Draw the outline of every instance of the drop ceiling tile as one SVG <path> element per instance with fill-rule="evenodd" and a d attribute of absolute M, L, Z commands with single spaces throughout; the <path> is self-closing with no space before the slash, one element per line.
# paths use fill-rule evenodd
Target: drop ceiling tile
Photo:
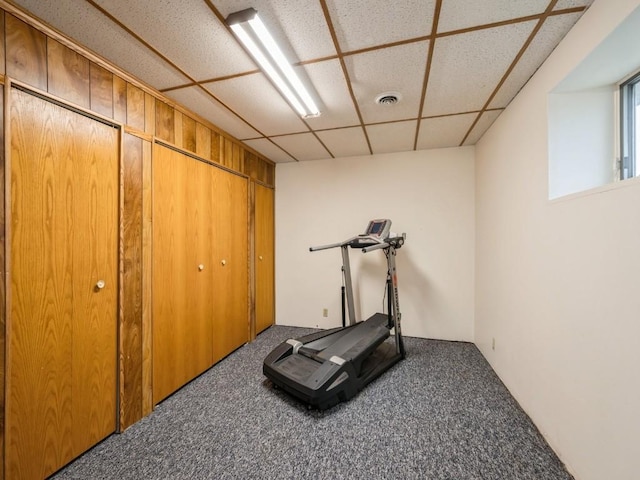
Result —
<path fill-rule="evenodd" d="M 590 6 L 594 0 L 559 0 L 554 8 L 554 11 L 570 8 L 586 6 Z"/>
<path fill-rule="evenodd" d="M 244 143 L 260 153 L 273 162 L 280 163 L 295 162 L 295 159 L 269 140 L 264 138 L 256 139 L 245 140 Z"/>
<path fill-rule="evenodd" d="M 439 38 L 435 41 L 434 56 L 422 116 L 431 116 L 480 110 L 485 104 L 521 48 L 534 26 L 536 21 L 530 21 Z"/>
<path fill-rule="evenodd" d="M 124 25 L 142 37 L 153 47 L 179 67 L 190 74 L 197 81 L 215 78 L 255 69 L 255 64 L 203 0 L 162 0 L 161 6 L 157 0 L 94 0 Z"/>
<path fill-rule="evenodd" d="M 438 26 L 438 33 L 447 32 L 494 23 L 516 18 L 543 13 L 549 4 L 549 0 L 529 0 L 525 1 L 503 0 L 448 0 L 443 1 Z"/>
<path fill-rule="evenodd" d="M 342 52 L 347 52 L 377 45 L 381 45 L 408 39 L 426 36 L 431 33 L 435 6 L 435 0 L 328 0 L 327 5 L 331 18 Z M 363 17 L 368 20 L 362 22 Z"/>
<path fill-rule="evenodd" d="M 428 52 L 428 42 L 425 41 L 353 55 L 345 57 L 345 61 L 353 88 L 363 119 L 365 123 L 374 123 L 415 118 L 418 116 L 418 107 L 420 102 Z M 400 92 L 401 97 L 400 102 L 394 105 L 379 105 L 374 101 L 378 95 L 390 91 Z"/>
<path fill-rule="evenodd" d="M 343 157 L 363 155 L 368 155 L 370 152 L 367 143 L 365 135 L 361 127 L 351 127 L 332 130 L 328 130 L 317 132 L 320 139 L 335 157 Z"/>
<path fill-rule="evenodd" d="M 38 0 L 22 0 L 16 2 L 52 26 L 109 61 L 156 89 L 162 89 L 173 85 L 187 83 L 188 79 L 152 52 L 137 40 L 88 3 L 75 0 L 59 0 L 55 2 L 45 2 Z"/>
<path fill-rule="evenodd" d="M 331 36 L 326 24 L 320 3 L 316 0 L 275 1 L 271 0 L 212 0 L 213 4 L 225 18 L 230 14 L 251 7 L 258 11 L 261 18 L 283 50 L 288 59 L 293 63 L 335 55 L 336 53 Z"/>
<path fill-rule="evenodd" d="M 359 124 L 357 113 L 348 89 L 346 81 L 339 60 L 330 60 L 305 65 L 304 68 L 319 100 L 320 116 L 306 119 L 307 123 L 314 129 L 321 129 L 351 126 Z"/>
<path fill-rule="evenodd" d="M 474 127 L 470 134 L 464 142 L 464 146 L 475 145 L 489 128 L 502 112 L 502 110 L 493 110 L 484 112 L 479 120 Z"/>
<path fill-rule="evenodd" d="M 579 18 L 583 13 L 575 13 L 548 17 L 534 39 L 489 105 L 490 108 L 505 108 L 514 97 L 526 83 Z"/>
<path fill-rule="evenodd" d="M 303 132 L 308 130 L 300 118 L 262 73 L 257 73 L 206 84 L 203 86 L 215 95 L 218 99 L 241 117 L 250 122 L 252 126 L 264 136 L 280 135 L 298 132 Z"/>
<path fill-rule="evenodd" d="M 407 151 L 413 150 L 417 120 L 399 122 L 376 125 L 370 125 L 366 127 L 367 132 L 372 148 L 374 154 Z"/>
<path fill-rule="evenodd" d="M 239 139 L 248 138 L 256 138 L 261 136 L 258 132 L 224 107 L 199 87 L 194 86 L 170 91 L 165 94 L 169 97 L 172 98 L 188 109 L 208 120 L 222 130 Z"/>
<path fill-rule="evenodd" d="M 299 134 L 276 137 L 272 137 L 271 140 L 285 150 L 299 161 L 323 159 L 330 158 L 329 153 L 312 133 Z"/>
<path fill-rule="evenodd" d="M 442 117 L 428 118 L 422 119 L 418 136 L 417 149 L 420 150 L 450 147 L 455 147 L 459 146 L 477 116 L 474 112 L 470 114 L 454 115 Z"/>

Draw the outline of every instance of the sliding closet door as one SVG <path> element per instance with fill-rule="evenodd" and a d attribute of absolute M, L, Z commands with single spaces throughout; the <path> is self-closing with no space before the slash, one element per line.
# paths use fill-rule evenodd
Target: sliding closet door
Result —
<path fill-rule="evenodd" d="M 212 365 L 212 328 L 211 324 L 212 300 L 211 219 L 210 166 L 172 149 L 155 144 L 153 154 L 153 371 L 153 402 L 159 402 Z"/>
<path fill-rule="evenodd" d="M 11 192 L 9 321 L 6 423 L 6 478 L 45 478 L 114 431 L 116 426 L 116 393 L 118 262 L 118 186 L 119 130 L 14 88 L 11 93 L 10 124 L 10 188 Z"/>
<path fill-rule="evenodd" d="M 274 298 L 275 294 L 274 281 L 275 258 L 274 251 L 274 190 L 255 183 L 255 256 L 254 260 L 255 270 L 255 332 L 259 333 L 274 324 Z"/>
<path fill-rule="evenodd" d="M 213 293 L 214 297 L 214 362 L 219 360 L 249 341 L 248 252 L 248 183 L 247 179 L 218 168 L 210 168 L 214 177 L 213 188 L 214 229 L 213 238 L 214 264 L 215 268 Z"/>

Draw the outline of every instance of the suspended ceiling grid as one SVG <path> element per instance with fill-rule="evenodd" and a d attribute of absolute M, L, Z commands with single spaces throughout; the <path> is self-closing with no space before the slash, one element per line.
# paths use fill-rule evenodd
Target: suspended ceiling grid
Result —
<path fill-rule="evenodd" d="M 14 0 L 16 4 L 89 49 L 218 126 L 275 162 L 301 161 L 447 147 L 475 144 L 594 0 L 164 0 Z M 237 42 L 223 21 L 230 13 L 251 7 L 256 9 L 304 80 L 312 85 L 322 112 L 317 118 L 300 119 Z M 377 104 L 376 97 L 385 92 L 397 92 L 399 101 L 391 105 Z"/>

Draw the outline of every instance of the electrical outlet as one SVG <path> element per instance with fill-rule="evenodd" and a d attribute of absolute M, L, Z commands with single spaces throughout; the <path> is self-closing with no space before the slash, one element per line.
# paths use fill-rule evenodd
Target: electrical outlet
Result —
<path fill-rule="evenodd" d="M 328 310 L 329 309 L 325 308 L 323 310 L 323 317 L 326 317 L 324 318 L 328 317 Z"/>

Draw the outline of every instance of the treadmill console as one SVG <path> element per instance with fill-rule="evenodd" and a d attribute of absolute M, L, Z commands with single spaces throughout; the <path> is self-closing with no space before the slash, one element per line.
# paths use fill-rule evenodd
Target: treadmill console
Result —
<path fill-rule="evenodd" d="M 363 236 L 377 237 L 379 239 L 386 239 L 389 234 L 391 226 L 391 220 L 387 219 L 378 219 L 370 221 L 365 232 Z"/>
<path fill-rule="evenodd" d="M 375 219 L 370 221 L 364 233 L 359 235 L 353 239 L 349 245 L 353 248 L 363 248 L 384 242 L 389 237 L 392 220 L 388 219 Z"/>

